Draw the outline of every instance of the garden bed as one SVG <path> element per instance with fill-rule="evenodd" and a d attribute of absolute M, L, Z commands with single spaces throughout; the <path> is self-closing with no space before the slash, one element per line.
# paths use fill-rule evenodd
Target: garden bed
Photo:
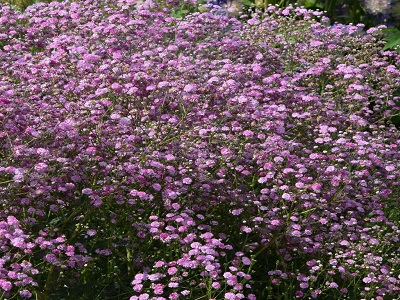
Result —
<path fill-rule="evenodd" d="M 400 295 L 399 250 L 399 131 L 393 122 L 399 111 L 400 57 L 396 52 L 382 51 L 381 28 L 364 30 L 362 25 L 331 25 L 321 13 L 297 7 L 279 8 L 270 6 L 265 14 L 255 14 L 245 22 L 207 12 L 190 14 L 183 19 L 171 18 L 169 10 L 148 2 L 136 10 L 134 1 L 87 1 L 35 4 L 22 13 L 0 6 L 0 158 L 0 294 L 2 298 L 71 299 L 226 299 L 393 299 Z"/>

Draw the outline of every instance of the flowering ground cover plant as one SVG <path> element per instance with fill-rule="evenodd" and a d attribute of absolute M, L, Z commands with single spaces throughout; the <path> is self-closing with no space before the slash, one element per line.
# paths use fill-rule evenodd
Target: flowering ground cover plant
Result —
<path fill-rule="evenodd" d="M 394 299 L 400 296 L 399 187 L 400 179 L 399 131 L 393 123 L 399 113 L 400 57 L 396 52 L 382 52 L 378 27 L 362 32 L 362 26 L 330 25 L 320 13 L 292 7 L 281 9 L 270 5 L 265 15 L 255 15 L 247 22 L 206 12 L 190 14 L 182 20 L 170 17 L 168 8 L 149 1 L 139 6 L 133 1 L 88 1 L 35 4 L 21 14 L 4 5 L 0 7 L 0 157 L 0 293 L 2 299 L 270 299 Z"/>

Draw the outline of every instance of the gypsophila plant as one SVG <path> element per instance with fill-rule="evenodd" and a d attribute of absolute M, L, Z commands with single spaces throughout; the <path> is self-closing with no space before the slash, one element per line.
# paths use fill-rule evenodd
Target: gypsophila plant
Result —
<path fill-rule="evenodd" d="M 168 6 L 150 0 L 140 4 L 133 0 L 85 0 L 34 4 L 21 13 L 3 4 L 0 8 L 0 298 L 5 299 L 247 299 L 394 299 L 400 296 L 399 186 L 400 168 L 398 117 L 400 108 L 400 57 L 395 51 L 382 51 L 382 27 L 363 30 L 363 24 L 329 26 L 329 20 L 320 13 L 300 7 L 268 6 L 264 14 L 254 14 L 246 22 L 208 12 L 196 12 L 175 18 Z"/>

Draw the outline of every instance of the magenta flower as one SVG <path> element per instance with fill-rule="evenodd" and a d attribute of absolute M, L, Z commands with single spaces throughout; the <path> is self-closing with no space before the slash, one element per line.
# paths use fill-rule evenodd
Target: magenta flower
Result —
<path fill-rule="evenodd" d="M 2 279 L 0 279 L 0 288 L 4 290 L 5 291 L 10 291 L 12 288 L 12 283 L 6 280 Z"/>
<path fill-rule="evenodd" d="M 192 92 L 196 90 L 197 86 L 196 84 L 189 84 L 184 87 L 184 91 L 188 93 Z"/>
<path fill-rule="evenodd" d="M 23 298 L 28 298 L 32 297 L 32 293 L 30 291 L 26 290 L 21 290 L 20 292 L 20 296 Z"/>
<path fill-rule="evenodd" d="M 89 188 L 85 188 L 82 190 L 82 194 L 89 195 L 91 195 L 93 193 L 92 189 Z"/>
<path fill-rule="evenodd" d="M 232 152 L 231 150 L 227 148 L 223 148 L 222 150 L 221 148 L 221 154 L 224 156 L 229 156 L 233 153 Z"/>
<path fill-rule="evenodd" d="M 400 240 L 394 210 L 398 196 L 398 131 L 394 117 L 399 111 L 398 87 L 400 83 L 399 57 L 394 51 L 381 51 L 381 29 L 364 30 L 362 25 L 330 25 L 323 13 L 296 6 L 270 6 L 245 19 L 217 16 L 212 12 L 192 13 L 182 19 L 171 16 L 178 3 L 168 1 L 162 5 L 152 1 L 139 4 L 134 0 L 102 1 L 35 3 L 22 13 L 0 4 L 0 38 L 2 70 L 0 76 L 0 188 L 2 208 L 0 212 L 0 285 L 6 298 L 27 298 L 33 290 L 44 291 L 51 271 L 60 274 L 48 293 L 76 292 L 84 281 L 96 282 L 89 292 L 116 298 L 119 288 L 102 291 L 103 287 L 130 281 L 129 274 L 137 272 L 130 288 L 134 299 L 172 299 L 197 297 L 210 287 L 209 298 L 252 299 L 265 297 L 265 290 L 284 291 L 289 298 L 336 298 L 341 286 L 346 286 L 348 295 L 359 293 L 363 298 L 396 297 L 398 282 L 394 256 Z M 195 9 L 196 3 L 188 1 L 188 9 Z M 83 298 L 89 294 L 83 289 Z"/>
<path fill-rule="evenodd" d="M 224 299 L 233 300 L 237 299 L 235 294 L 234 293 L 228 292 L 229 293 L 225 293 L 224 298 Z"/>

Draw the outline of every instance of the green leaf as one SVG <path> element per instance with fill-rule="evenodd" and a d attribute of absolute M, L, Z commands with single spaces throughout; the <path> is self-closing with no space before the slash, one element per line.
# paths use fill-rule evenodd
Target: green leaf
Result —
<path fill-rule="evenodd" d="M 174 11 L 171 13 L 172 17 L 178 18 L 182 18 L 183 17 L 182 10 L 178 10 Z"/>
<path fill-rule="evenodd" d="M 316 0 L 306 0 L 304 1 L 304 5 L 306 8 L 310 8 L 315 6 L 316 4 Z"/>
<path fill-rule="evenodd" d="M 243 0 L 242 3 L 244 6 L 254 6 L 255 5 L 254 1 L 248 0 Z"/>
<path fill-rule="evenodd" d="M 399 128 L 400 130 L 400 115 L 395 115 L 390 118 L 392 122 L 396 127 L 397 128 Z"/>
<path fill-rule="evenodd" d="M 389 35 L 385 38 L 382 40 L 385 40 L 387 42 L 384 47 L 383 50 L 391 49 L 395 49 L 395 47 L 400 45 L 400 31 L 397 30 L 397 31 Z M 398 51 L 400 51 L 399 49 Z"/>

